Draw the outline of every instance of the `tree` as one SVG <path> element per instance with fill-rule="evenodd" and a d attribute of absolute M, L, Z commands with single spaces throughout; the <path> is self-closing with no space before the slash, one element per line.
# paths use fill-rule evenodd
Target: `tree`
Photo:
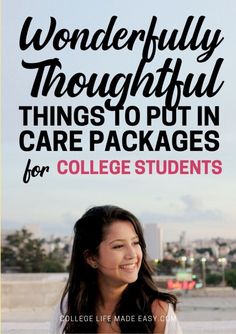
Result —
<path fill-rule="evenodd" d="M 65 265 L 66 255 L 65 248 L 59 248 L 58 245 L 59 242 L 56 240 L 56 245 L 55 247 L 46 257 L 43 264 L 43 271 L 46 272 L 65 272 Z"/>
<path fill-rule="evenodd" d="M 14 268 L 21 272 L 41 272 L 43 267 L 43 262 L 45 257 L 45 253 L 43 247 L 44 239 L 36 239 L 32 238 L 32 234 L 25 229 L 23 229 L 14 233 L 15 234 L 8 235 L 6 239 L 8 243 L 8 245 L 2 248 L 2 270 L 4 271 L 8 268 Z"/>
<path fill-rule="evenodd" d="M 8 271 L 19 272 L 66 272 L 66 267 L 65 262 L 68 257 L 69 253 L 69 246 L 67 245 L 60 249 L 60 244 L 61 240 L 62 239 L 58 238 L 53 241 L 55 248 L 48 254 L 46 254 L 44 248 L 45 240 L 43 239 L 32 238 L 32 233 L 31 233 L 25 229 L 21 229 L 23 230 L 17 231 L 13 234 L 7 236 L 6 240 L 8 244 L 2 248 L 2 271 L 4 272 Z"/>
<path fill-rule="evenodd" d="M 220 284 L 222 280 L 222 275 L 218 273 L 209 273 L 206 277 L 206 284 L 208 285 L 212 285 L 216 286 Z"/>
<path fill-rule="evenodd" d="M 225 275 L 225 277 L 227 284 L 228 285 L 234 288 L 235 290 L 236 288 L 236 269 L 229 269 L 231 270 L 226 270 Z"/>
<path fill-rule="evenodd" d="M 178 266 L 176 261 L 171 259 L 163 259 L 163 261 L 159 263 L 158 264 L 157 269 L 158 273 L 160 273 L 166 275 L 173 275 L 173 269 L 176 269 L 177 267 Z"/>
<path fill-rule="evenodd" d="M 7 267 L 14 267 L 16 264 L 16 259 L 14 250 L 10 247 L 9 246 L 5 246 L 3 247 L 2 248 L 2 257 L 1 255 L 2 261 L 2 268 Z"/>

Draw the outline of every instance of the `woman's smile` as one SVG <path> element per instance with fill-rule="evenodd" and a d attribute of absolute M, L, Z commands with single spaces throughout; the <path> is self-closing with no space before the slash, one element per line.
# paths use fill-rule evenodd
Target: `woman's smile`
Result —
<path fill-rule="evenodd" d="M 132 264 L 128 264 L 120 265 L 120 269 L 125 271 L 128 272 L 133 272 L 138 269 L 137 264 L 138 263 L 130 263 Z"/>

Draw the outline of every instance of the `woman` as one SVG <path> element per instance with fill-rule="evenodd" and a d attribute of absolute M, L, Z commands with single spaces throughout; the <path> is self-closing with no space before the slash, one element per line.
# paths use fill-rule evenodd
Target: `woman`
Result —
<path fill-rule="evenodd" d="M 115 206 L 99 206 L 89 209 L 76 223 L 74 229 L 75 233 L 70 268 L 69 277 L 59 306 L 53 321 L 53 333 L 151 333 L 178 334 L 182 333 L 174 312 L 176 305 L 176 298 L 169 294 L 158 291 L 152 279 L 152 272 L 146 260 L 146 247 L 141 226 L 137 218 L 132 213 Z"/>

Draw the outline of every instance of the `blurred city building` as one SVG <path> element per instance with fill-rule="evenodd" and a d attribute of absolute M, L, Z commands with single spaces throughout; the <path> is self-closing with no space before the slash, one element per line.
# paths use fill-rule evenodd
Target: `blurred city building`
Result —
<path fill-rule="evenodd" d="M 147 252 L 150 258 L 154 260 L 157 260 L 162 261 L 163 259 L 163 251 L 164 247 L 163 238 L 163 231 L 162 227 L 161 227 L 156 224 L 145 224 L 144 231 L 146 241 L 147 245 Z"/>

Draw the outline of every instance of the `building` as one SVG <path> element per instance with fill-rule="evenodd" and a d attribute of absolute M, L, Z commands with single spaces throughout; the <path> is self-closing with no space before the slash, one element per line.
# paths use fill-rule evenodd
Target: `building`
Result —
<path fill-rule="evenodd" d="M 186 232 L 184 231 L 182 232 L 181 232 L 179 240 L 179 244 L 182 249 L 185 249 L 186 247 Z"/>
<path fill-rule="evenodd" d="M 163 259 L 163 231 L 162 227 L 161 227 L 156 224 L 145 224 L 144 229 L 145 238 L 147 246 L 147 253 L 150 258 L 154 260 L 158 260 L 162 261 Z"/>

